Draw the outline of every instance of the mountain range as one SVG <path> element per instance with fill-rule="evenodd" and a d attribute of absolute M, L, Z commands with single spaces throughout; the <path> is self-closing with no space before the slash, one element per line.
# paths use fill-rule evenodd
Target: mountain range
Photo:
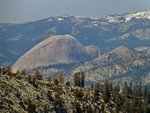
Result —
<path fill-rule="evenodd" d="M 76 16 L 62 16 L 52 17 L 44 19 L 37 21 L 23 23 L 11 24 L 0 24 L 0 40 L 1 38 L 0 45 L 0 65 L 9 66 L 14 64 L 17 60 L 17 59 L 28 51 L 33 47 L 42 41 L 50 37 L 50 36 L 59 35 L 63 35 L 68 34 L 73 36 L 77 38 L 79 42 L 85 46 L 90 45 L 95 45 L 105 52 L 111 51 L 112 50 L 118 47 L 123 45 L 129 48 L 129 49 L 133 49 L 137 47 L 144 46 L 149 47 L 150 45 L 150 11 L 140 11 L 142 12 L 137 12 L 133 14 L 112 15 L 101 18 L 95 18 Z"/>
<path fill-rule="evenodd" d="M 87 82 L 91 83 L 95 82 L 95 83 L 99 82 L 103 82 L 107 80 L 110 80 L 115 83 L 119 82 L 119 83 L 123 85 L 125 83 L 122 81 L 131 81 L 134 83 L 139 83 L 146 84 L 150 83 L 150 55 L 146 54 L 139 53 L 135 51 L 130 50 L 127 48 L 123 46 L 121 46 L 117 48 L 103 55 L 102 55 L 95 59 L 91 61 L 89 61 L 85 63 L 73 70 L 73 73 L 82 71 L 85 72 L 85 75 L 88 76 L 86 79 Z"/>
<path fill-rule="evenodd" d="M 72 79 L 72 75 L 76 72 L 81 71 L 85 72 L 87 84 L 92 82 L 93 83 L 99 82 L 107 80 L 118 81 L 122 83 L 126 80 L 136 83 L 142 82 L 144 84 L 149 83 L 150 69 L 150 30 L 150 11 L 141 11 L 133 14 L 113 15 L 101 18 L 93 18 L 77 16 L 62 16 L 52 17 L 44 19 L 37 21 L 24 23 L 14 24 L 0 24 L 0 65 L 7 66 L 12 66 L 12 70 L 15 72 L 18 70 L 22 71 L 23 69 L 27 69 L 29 74 L 33 74 L 35 70 L 39 70 L 46 76 L 50 75 L 54 78 L 62 72 L 65 74 L 65 79 Z"/>

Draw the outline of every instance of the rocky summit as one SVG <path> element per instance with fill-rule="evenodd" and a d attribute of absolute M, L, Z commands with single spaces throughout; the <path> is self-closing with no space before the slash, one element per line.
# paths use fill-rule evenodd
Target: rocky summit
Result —
<path fill-rule="evenodd" d="M 119 47 L 91 61 L 86 62 L 82 65 L 74 69 L 73 73 L 77 72 L 82 70 L 88 76 L 86 81 L 91 82 L 102 82 L 106 80 L 110 80 L 115 82 L 116 84 L 117 82 L 124 83 L 124 81 L 133 81 L 134 83 L 138 83 L 140 82 L 144 84 L 146 84 L 150 82 L 149 78 L 150 72 L 150 56 L 147 54 L 142 54 L 135 51 L 133 51 L 129 49 L 124 46 L 120 46 L 122 47 Z"/>
<path fill-rule="evenodd" d="M 39 67 L 52 65 L 57 64 L 67 64 L 74 63 L 83 62 L 94 59 L 95 58 L 99 56 L 99 50 L 97 47 L 93 46 L 83 46 L 77 39 L 70 35 L 56 35 L 58 36 L 53 36 L 41 42 L 34 47 L 18 59 L 18 61 L 12 66 L 12 70 L 15 72 L 18 70 L 29 69 L 33 69 Z"/>

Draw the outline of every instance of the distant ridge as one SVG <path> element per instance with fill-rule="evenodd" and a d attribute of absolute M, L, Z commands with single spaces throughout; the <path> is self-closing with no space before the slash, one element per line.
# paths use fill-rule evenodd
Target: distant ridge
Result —
<path fill-rule="evenodd" d="M 133 51 L 124 46 L 121 46 L 91 61 L 86 62 L 72 71 L 74 72 L 72 73 L 79 72 L 81 69 L 84 73 L 85 71 L 86 77 L 87 75 L 86 81 L 91 82 L 96 82 L 108 80 L 111 80 L 116 83 L 119 82 L 124 83 L 124 81 L 134 81 L 132 82 L 137 83 L 141 82 L 143 84 L 150 83 L 149 77 L 150 69 L 150 56 L 146 54 L 142 54 L 135 51 Z"/>
<path fill-rule="evenodd" d="M 105 17 L 100 18 L 96 18 L 76 16 L 56 16 L 43 19 L 36 21 L 14 24 L 1 24 L 0 22 L 0 40 L 1 38 L 0 45 L 0 65 L 6 66 L 12 66 L 17 60 L 19 58 L 32 48 L 42 41 L 43 41 L 51 36 L 61 35 L 68 34 L 75 37 L 81 44 L 86 45 L 94 45 L 100 48 L 106 53 L 122 45 L 126 46 L 130 49 L 134 50 L 135 48 L 144 46 L 149 47 L 150 45 L 150 10 L 146 11 L 140 11 L 133 13 L 127 14 L 113 15 L 109 15 Z"/>

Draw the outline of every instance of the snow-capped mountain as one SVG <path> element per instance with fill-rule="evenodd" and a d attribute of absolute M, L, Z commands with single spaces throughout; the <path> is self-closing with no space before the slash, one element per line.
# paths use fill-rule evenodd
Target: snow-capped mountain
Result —
<path fill-rule="evenodd" d="M 106 22 L 115 23 L 127 22 L 133 19 L 149 19 L 150 21 L 150 11 L 140 11 L 132 14 L 118 15 L 113 15 L 105 17 L 105 19 L 108 21 Z"/>
<path fill-rule="evenodd" d="M 138 12 L 134 14 L 129 14 L 125 16 L 126 22 L 127 22 L 134 18 L 137 19 L 150 19 L 150 11 L 140 11 L 142 12 Z"/>

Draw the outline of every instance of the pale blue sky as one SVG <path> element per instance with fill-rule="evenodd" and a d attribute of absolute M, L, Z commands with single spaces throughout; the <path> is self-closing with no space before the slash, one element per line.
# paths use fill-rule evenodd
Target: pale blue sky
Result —
<path fill-rule="evenodd" d="M 82 16 L 93 17 L 101 17 L 113 14 L 132 13 L 143 10 L 150 10 L 150 0 L 0 0 L 0 23 L 5 22 L 23 22 L 37 20 L 44 18 L 46 18 L 52 16 L 72 15 Z"/>

